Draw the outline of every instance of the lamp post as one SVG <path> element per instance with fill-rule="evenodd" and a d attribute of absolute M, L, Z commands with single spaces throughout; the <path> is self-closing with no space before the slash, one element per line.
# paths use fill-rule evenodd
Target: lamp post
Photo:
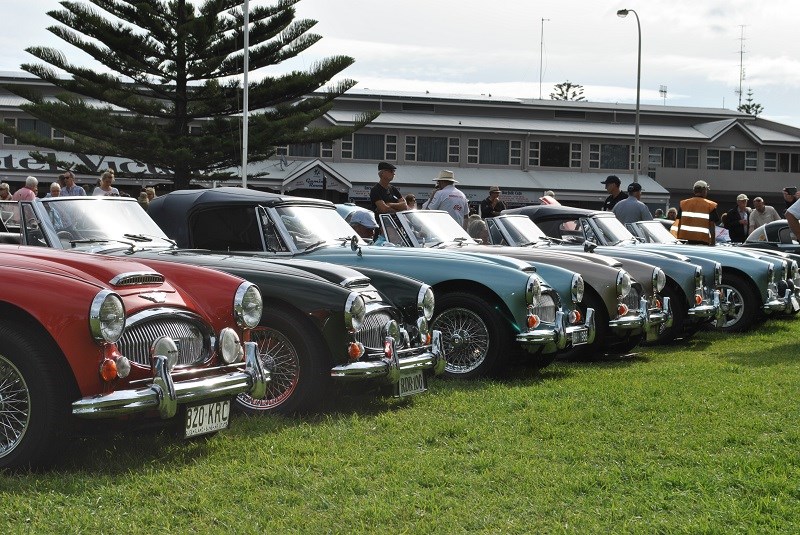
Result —
<path fill-rule="evenodd" d="M 638 13 L 632 9 L 621 9 L 616 12 L 619 17 L 624 18 L 630 13 L 634 14 L 636 18 L 638 34 L 637 76 L 636 95 L 635 120 L 634 162 L 633 177 L 633 182 L 637 182 L 640 156 L 639 137 L 640 115 L 640 92 L 641 70 L 641 27 Z"/>

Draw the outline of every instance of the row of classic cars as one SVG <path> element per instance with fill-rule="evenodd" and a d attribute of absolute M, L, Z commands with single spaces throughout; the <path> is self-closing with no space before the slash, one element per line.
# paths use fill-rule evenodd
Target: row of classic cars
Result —
<path fill-rule="evenodd" d="M 432 374 L 466 378 L 496 373 L 512 358 L 522 358 L 542 368 L 561 355 L 588 357 L 603 353 L 625 353 L 642 342 L 657 343 L 690 336 L 703 326 L 734 330 L 748 328 L 753 305 L 760 314 L 797 312 L 797 262 L 786 254 L 757 251 L 712 258 L 694 248 L 669 250 L 611 246 L 601 213 L 574 213 L 556 225 L 537 227 L 533 214 L 507 214 L 487 220 L 490 231 L 485 244 L 472 239 L 443 211 L 413 211 L 381 215 L 380 224 L 389 246 L 376 246 L 358 237 L 345 219 L 358 207 L 234 188 L 174 192 L 154 200 L 146 212 L 133 200 L 120 197 L 66 197 L 1 203 L 0 260 L 16 281 L 0 300 L 0 330 L 6 343 L 0 353 L 0 422 L 7 431 L 0 438 L 0 467 L 46 462 L 69 419 L 112 418 L 181 420 L 186 437 L 215 432 L 227 426 L 232 406 L 249 413 L 294 412 L 323 408 L 338 391 L 359 383 L 398 397 L 423 393 Z M 739 270 L 752 278 L 737 286 Z M 643 237 L 629 241 L 645 247 Z"/>

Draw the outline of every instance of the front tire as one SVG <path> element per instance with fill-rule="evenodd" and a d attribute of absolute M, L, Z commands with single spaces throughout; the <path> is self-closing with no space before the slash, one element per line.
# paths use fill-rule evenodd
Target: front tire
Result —
<path fill-rule="evenodd" d="M 60 352 L 30 328 L 16 324 L 2 324 L 0 328 L 0 406 L 0 468 L 22 467 L 46 465 L 54 459 L 56 450 L 63 447 L 59 438 L 67 427 L 70 407 L 64 386 L 66 382 L 55 370 L 62 369 L 53 362 Z"/>
<path fill-rule="evenodd" d="M 267 393 L 264 399 L 256 399 L 246 394 L 240 394 L 236 399 L 237 406 L 245 413 L 254 414 L 276 413 L 287 414 L 312 411 L 319 407 L 328 392 L 330 367 L 326 367 L 328 350 L 319 338 L 321 334 L 312 331 L 294 317 L 272 311 L 265 311 L 259 326 L 251 331 L 251 340 L 258 344 L 259 354 L 265 369 L 270 371 L 270 380 L 267 384 Z"/>
<path fill-rule="evenodd" d="M 443 347 L 446 359 L 445 376 L 465 379 L 494 374 L 504 367 L 510 354 L 512 335 L 510 329 L 506 328 L 494 307 L 480 296 L 458 292 L 452 292 L 437 298 L 432 327 L 441 331 Z"/>

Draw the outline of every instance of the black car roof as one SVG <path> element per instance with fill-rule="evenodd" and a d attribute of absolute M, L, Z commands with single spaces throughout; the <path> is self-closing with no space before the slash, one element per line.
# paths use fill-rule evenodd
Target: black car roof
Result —
<path fill-rule="evenodd" d="M 521 214 L 529 216 L 535 214 L 541 217 L 552 216 L 588 217 L 604 213 L 599 211 L 561 205 L 532 205 L 519 208 L 503 210 L 502 214 Z"/>

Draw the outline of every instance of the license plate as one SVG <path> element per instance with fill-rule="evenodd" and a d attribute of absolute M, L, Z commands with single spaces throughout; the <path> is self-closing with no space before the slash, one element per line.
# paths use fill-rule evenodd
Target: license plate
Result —
<path fill-rule="evenodd" d="M 572 332 L 572 346 L 586 344 L 588 341 L 588 329 L 583 329 Z"/>
<path fill-rule="evenodd" d="M 187 438 L 214 432 L 228 427 L 230 422 L 230 400 L 224 400 L 186 407 L 185 436 Z"/>
<path fill-rule="evenodd" d="M 421 393 L 426 391 L 425 380 L 422 370 L 418 370 L 406 375 L 401 375 L 401 376 L 397 385 L 397 397 L 403 397 L 416 394 Z"/>

